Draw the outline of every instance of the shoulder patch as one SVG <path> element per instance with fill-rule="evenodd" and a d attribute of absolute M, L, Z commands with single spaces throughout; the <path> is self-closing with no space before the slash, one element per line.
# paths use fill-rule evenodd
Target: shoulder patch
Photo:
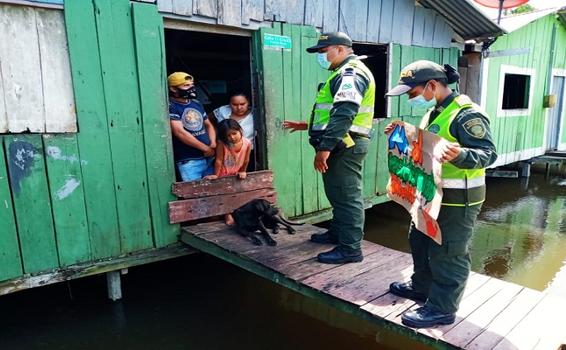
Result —
<path fill-rule="evenodd" d="M 487 129 L 483 122 L 481 118 L 473 118 L 463 123 L 464 130 L 471 136 L 476 138 L 480 138 L 480 139 L 484 137 L 487 131 Z"/>

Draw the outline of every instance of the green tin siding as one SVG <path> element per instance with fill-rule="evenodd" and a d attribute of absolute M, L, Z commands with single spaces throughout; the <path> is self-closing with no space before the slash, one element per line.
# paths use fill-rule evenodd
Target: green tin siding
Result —
<path fill-rule="evenodd" d="M 484 99 L 483 106 L 491 118 L 492 129 L 499 156 L 496 166 L 530 158 L 545 152 L 544 140 L 546 125 L 547 109 L 543 108 L 543 96 L 548 93 L 548 84 L 553 28 L 556 28 L 555 57 L 553 68 L 565 69 L 566 33 L 565 28 L 555 19 L 555 15 L 548 15 L 497 39 L 490 47 L 491 52 L 520 49 L 529 49 L 529 53 L 487 58 L 484 62 L 483 83 L 482 87 Z M 529 115 L 506 116 L 498 115 L 498 109 L 503 88 L 500 81 L 503 77 L 502 69 L 506 66 L 514 67 L 532 71 L 531 84 L 533 84 Z"/>
<path fill-rule="evenodd" d="M 174 175 L 169 125 L 167 113 L 162 19 L 154 5 L 118 1 L 97 0 L 86 2 L 68 2 L 64 7 L 79 132 L 75 134 L 12 135 L 0 136 L 0 197 L 0 219 L 2 223 L 0 253 L 0 281 L 75 264 L 109 258 L 147 249 L 162 247 L 177 242 L 179 226 L 168 224 L 167 202 L 173 199 L 170 188 Z"/>

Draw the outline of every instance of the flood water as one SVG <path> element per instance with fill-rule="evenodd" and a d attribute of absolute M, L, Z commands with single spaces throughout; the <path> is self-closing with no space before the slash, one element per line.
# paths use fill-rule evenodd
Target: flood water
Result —
<path fill-rule="evenodd" d="M 425 347 L 393 333 L 274 284 L 206 254 L 196 254 L 190 256 L 133 268 L 122 279 L 124 299 L 114 303 L 107 300 L 105 276 L 95 276 L 21 292 L 0 297 L 0 349 L 250 349 L 425 349 Z M 547 180 L 534 174 L 527 185 L 516 179 L 488 179 L 488 197 L 478 223 L 473 243 L 473 270 L 536 289 L 564 295 L 566 288 L 566 179 L 557 177 Z M 395 204 L 385 204 L 367 211 L 367 239 L 399 250 L 408 251 L 406 236 L 409 218 Z"/>

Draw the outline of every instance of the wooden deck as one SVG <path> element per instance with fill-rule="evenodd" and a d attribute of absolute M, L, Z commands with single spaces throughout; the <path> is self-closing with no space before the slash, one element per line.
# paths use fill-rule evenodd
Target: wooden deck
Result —
<path fill-rule="evenodd" d="M 273 237 L 279 242 L 276 247 L 256 246 L 232 231 L 221 222 L 190 226 L 183 229 L 182 241 L 191 246 L 307 296 L 316 298 L 337 308 L 437 348 L 452 349 L 566 349 L 566 323 L 563 316 L 566 311 L 566 300 L 494 278 L 475 273 L 471 274 L 455 324 L 429 329 L 415 330 L 402 325 L 400 316 L 405 310 L 418 307 L 415 302 L 394 296 L 387 291 L 391 281 L 408 280 L 412 271 L 411 255 L 365 241 L 362 246 L 365 257 L 363 263 L 336 265 L 319 264 L 314 258 L 318 253 L 330 249 L 330 245 L 315 244 L 308 241 L 311 234 L 323 230 L 314 226 L 306 225 L 299 227 L 297 235 L 288 235 L 285 230 Z"/>

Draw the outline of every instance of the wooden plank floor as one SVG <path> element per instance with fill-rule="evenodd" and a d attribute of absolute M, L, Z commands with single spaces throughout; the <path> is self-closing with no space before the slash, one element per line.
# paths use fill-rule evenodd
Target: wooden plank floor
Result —
<path fill-rule="evenodd" d="M 404 311 L 419 307 L 418 303 L 388 293 L 388 285 L 394 281 L 408 280 L 412 272 L 412 261 L 409 254 L 397 251 L 366 241 L 362 243 L 365 259 L 361 263 L 338 265 L 319 264 L 314 258 L 318 253 L 331 249 L 331 245 L 314 244 L 308 241 L 311 234 L 323 230 L 311 225 L 299 226 L 296 235 L 288 235 L 285 231 L 273 236 L 278 241 L 278 246 L 256 246 L 231 230 L 224 223 L 217 222 L 184 227 L 181 239 L 187 244 L 310 297 L 314 297 L 333 306 L 437 348 L 486 349 L 566 349 L 566 322 L 562 317 L 566 311 L 566 299 L 555 297 L 517 285 L 476 273 L 471 274 L 454 324 L 428 329 L 412 329 L 402 325 L 400 316 Z"/>

